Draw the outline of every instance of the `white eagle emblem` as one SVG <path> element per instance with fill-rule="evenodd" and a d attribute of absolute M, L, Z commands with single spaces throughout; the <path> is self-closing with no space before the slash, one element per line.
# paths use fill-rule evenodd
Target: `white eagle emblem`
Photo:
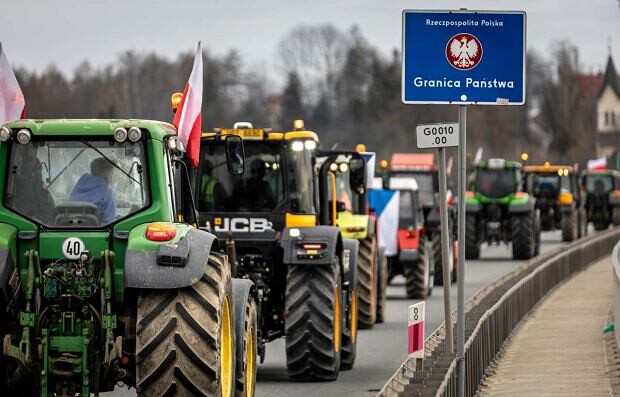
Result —
<path fill-rule="evenodd" d="M 450 62 L 455 68 L 463 70 L 471 69 L 477 65 L 480 60 L 482 51 L 481 45 L 479 41 L 475 36 L 465 33 L 452 37 L 448 43 L 447 55 Z"/>

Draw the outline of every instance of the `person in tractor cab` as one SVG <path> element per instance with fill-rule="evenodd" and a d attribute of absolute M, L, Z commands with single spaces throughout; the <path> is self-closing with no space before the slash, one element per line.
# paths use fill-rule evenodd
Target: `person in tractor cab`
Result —
<path fill-rule="evenodd" d="M 114 164 L 109 160 L 102 157 L 98 157 L 91 162 L 90 169 L 91 173 L 86 173 L 81 176 L 73 188 L 69 198 L 70 201 L 80 201 L 87 202 L 97 205 L 97 210 L 96 214 L 102 224 L 107 224 L 112 222 L 116 217 L 116 212 L 115 195 L 113 191 L 109 186 L 113 174 Z"/>
<path fill-rule="evenodd" d="M 213 176 L 214 167 L 212 162 L 209 160 L 204 160 L 203 170 L 204 170 L 201 180 L 199 206 L 199 210 L 204 211 L 224 211 L 227 197 L 227 193 L 224 186 L 217 178 Z"/>
<path fill-rule="evenodd" d="M 269 183 L 264 180 L 266 172 L 266 162 L 259 158 L 256 158 L 251 162 L 250 167 L 251 177 L 246 181 L 240 181 L 235 184 L 233 192 L 234 200 L 240 202 L 235 205 L 236 208 L 248 208 L 252 211 L 270 211 L 274 209 L 277 204 L 274 193 Z"/>

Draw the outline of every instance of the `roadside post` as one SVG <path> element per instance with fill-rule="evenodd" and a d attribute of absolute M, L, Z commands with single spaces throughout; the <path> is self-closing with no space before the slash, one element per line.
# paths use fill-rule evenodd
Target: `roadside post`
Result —
<path fill-rule="evenodd" d="M 425 342 L 424 334 L 425 302 L 422 301 L 413 305 L 409 306 L 408 315 L 408 359 L 415 359 L 416 366 L 416 370 L 421 370 L 423 367 Z"/>
<path fill-rule="evenodd" d="M 457 306 L 457 396 L 462 397 L 465 391 L 465 355 L 464 350 L 465 334 L 464 292 L 465 270 L 465 222 L 466 156 L 466 117 L 467 105 L 521 105 L 525 104 L 526 14 L 522 11 L 477 11 L 462 9 L 458 10 L 403 10 L 402 51 L 402 101 L 406 104 L 447 104 L 458 105 L 458 235 Z"/>
<path fill-rule="evenodd" d="M 450 259 L 452 259 L 449 249 L 449 225 L 447 203 L 447 176 L 445 148 L 458 146 L 459 142 L 459 123 L 437 123 L 433 124 L 418 125 L 416 129 L 417 147 L 423 149 L 438 148 L 438 154 L 439 188 L 441 235 L 442 269 L 443 269 L 444 313 L 444 317 L 446 333 L 446 347 L 448 353 L 453 353 L 454 349 L 453 328 L 451 314 L 451 273 L 453 269 Z"/>

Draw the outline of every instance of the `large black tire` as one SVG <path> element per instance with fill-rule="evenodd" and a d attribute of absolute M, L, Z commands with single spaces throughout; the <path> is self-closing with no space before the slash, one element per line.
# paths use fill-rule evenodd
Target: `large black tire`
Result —
<path fill-rule="evenodd" d="M 612 212 L 612 222 L 613 226 L 619 226 L 620 224 L 620 207 L 613 207 Z"/>
<path fill-rule="evenodd" d="M 526 260 L 531 258 L 535 255 L 536 247 L 536 232 L 535 217 L 533 213 L 513 215 L 511 219 L 512 243 L 513 259 Z"/>
<path fill-rule="evenodd" d="M 353 288 L 351 296 L 348 303 L 348 309 L 349 317 L 343 325 L 341 355 L 340 370 L 349 370 L 353 368 L 356 358 L 357 326 L 358 316 L 357 289 Z"/>
<path fill-rule="evenodd" d="M 562 240 L 566 242 L 574 241 L 578 235 L 578 227 L 577 210 L 572 209 L 570 213 L 563 213 L 561 222 L 562 230 Z"/>
<path fill-rule="evenodd" d="M 340 367 L 341 351 L 341 337 L 343 320 L 342 299 L 342 288 L 339 265 L 289 265 L 287 276 L 286 297 L 286 306 L 287 316 L 285 324 L 285 335 L 288 377 L 294 380 L 312 380 L 327 381 L 337 379 Z"/>
<path fill-rule="evenodd" d="M 578 209 L 579 219 L 579 231 L 580 229 L 579 236 L 580 238 L 588 235 L 588 230 L 587 213 L 584 209 L 580 209 L 579 211 Z"/>
<path fill-rule="evenodd" d="M 258 346 L 257 333 L 258 326 L 257 307 L 256 302 L 252 296 L 248 295 L 243 306 L 244 315 L 242 324 L 235 324 L 235 327 L 242 327 L 241 331 L 235 335 L 241 334 L 237 341 L 237 350 L 236 348 L 237 357 L 235 381 L 235 397 L 253 397 L 255 393 L 257 362 L 257 350 Z M 242 302 L 235 302 L 236 305 Z"/>
<path fill-rule="evenodd" d="M 432 286 L 431 272 L 432 260 L 432 255 L 430 251 L 432 248 L 431 243 L 426 236 L 421 236 L 419 243 L 419 260 L 414 263 L 404 263 L 401 265 L 403 269 L 403 274 L 405 278 L 406 296 L 410 299 L 425 299 L 428 295 L 429 297 Z"/>
<path fill-rule="evenodd" d="M 466 233 L 465 238 L 466 242 L 465 249 L 465 255 L 466 259 L 477 260 L 480 256 L 480 242 L 478 238 L 478 223 L 476 214 L 466 214 Z"/>
<path fill-rule="evenodd" d="M 360 240 L 359 253 L 357 263 L 358 271 L 357 275 L 358 279 L 358 295 L 359 313 L 358 324 L 360 329 L 367 329 L 372 327 L 376 321 L 377 303 L 377 266 L 376 262 L 377 252 L 377 248 L 376 237 Z"/>
<path fill-rule="evenodd" d="M 549 211 L 544 212 L 546 213 L 541 214 L 541 228 L 543 231 L 547 231 L 554 230 L 555 228 L 555 221 L 554 216 L 551 215 Z"/>
<path fill-rule="evenodd" d="M 388 279 L 388 263 L 386 255 L 382 255 L 379 259 L 378 279 L 377 280 L 378 285 L 377 298 L 377 308 L 376 323 L 383 323 L 386 318 L 387 293 Z"/>
<path fill-rule="evenodd" d="M 210 254 L 205 275 L 192 286 L 180 289 L 142 291 L 138 299 L 136 332 L 136 387 L 138 396 L 219 396 L 230 397 L 234 391 L 235 353 L 232 307 L 232 292 L 230 270 L 226 257 L 218 254 Z"/>
<path fill-rule="evenodd" d="M 601 221 L 594 221 L 593 224 L 595 230 L 597 231 L 601 231 L 607 229 L 609 225 L 607 222 Z"/>

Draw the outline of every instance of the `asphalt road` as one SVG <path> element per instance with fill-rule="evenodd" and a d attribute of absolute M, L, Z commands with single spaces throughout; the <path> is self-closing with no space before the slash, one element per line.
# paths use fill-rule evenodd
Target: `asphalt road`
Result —
<path fill-rule="evenodd" d="M 405 359 L 407 347 L 407 310 L 409 305 L 417 301 L 406 298 L 402 278 L 396 278 L 388 288 L 387 317 L 385 323 L 376 325 L 373 329 L 359 331 L 356 363 L 352 370 L 341 372 L 337 381 L 320 383 L 312 382 L 292 382 L 287 378 L 285 359 L 285 347 L 283 338 L 267 344 L 266 362 L 258 366 L 258 380 L 256 391 L 257 397 L 288 396 L 302 397 L 361 396 L 374 396 Z M 467 300 L 486 285 L 514 269 L 524 262 L 512 260 L 510 246 L 503 245 L 489 247 L 483 246 L 480 260 L 467 262 L 465 290 L 465 297 Z M 443 287 L 435 287 L 431 297 L 427 299 L 425 332 L 428 337 L 443 321 Z M 546 251 L 562 244 L 560 231 L 542 233 L 542 252 Z M 126 397 L 135 396 L 135 390 L 119 389 L 113 393 L 104 393 L 110 397 Z M 456 310 L 456 284 L 452 284 L 452 309 Z"/>

